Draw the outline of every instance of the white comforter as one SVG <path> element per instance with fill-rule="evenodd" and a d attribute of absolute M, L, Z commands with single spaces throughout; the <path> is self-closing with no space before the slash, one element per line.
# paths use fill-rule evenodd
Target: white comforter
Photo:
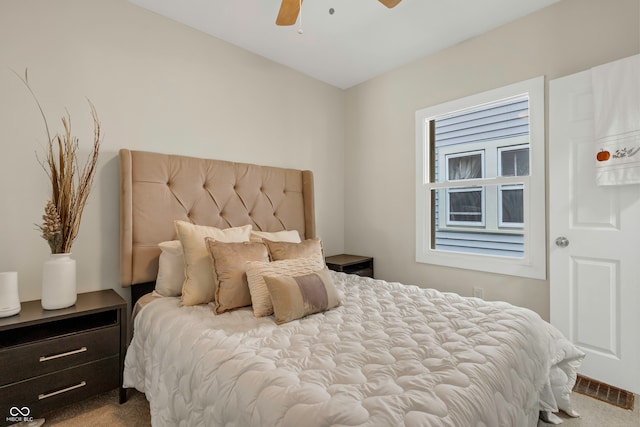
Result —
<path fill-rule="evenodd" d="M 271 317 L 255 318 L 249 308 L 215 316 L 209 306 L 180 307 L 176 298 L 163 298 L 150 303 L 136 316 L 134 335 L 126 356 L 124 387 L 134 387 L 147 395 L 153 426 L 443 426 L 460 427 L 537 426 L 539 410 L 570 409 L 568 398 L 583 354 L 534 312 L 504 303 L 488 302 L 432 290 L 331 272 L 344 303 L 336 309 L 278 326 Z"/>

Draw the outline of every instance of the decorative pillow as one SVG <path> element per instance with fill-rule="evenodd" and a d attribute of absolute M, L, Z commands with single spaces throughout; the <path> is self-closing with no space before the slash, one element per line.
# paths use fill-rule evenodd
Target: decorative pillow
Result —
<path fill-rule="evenodd" d="M 273 313 L 273 307 L 270 295 L 265 282 L 262 276 L 293 276 L 309 274 L 323 269 L 325 266 L 324 260 L 317 257 L 311 257 L 309 258 L 302 258 L 283 260 L 271 262 L 261 262 L 253 261 L 247 262 L 246 271 L 247 278 L 254 314 L 257 317 L 267 316 Z"/>
<path fill-rule="evenodd" d="M 173 297 L 180 296 L 182 292 L 182 288 L 185 278 L 184 267 L 184 259 L 182 245 L 179 240 L 161 242 L 157 245 L 162 249 L 159 258 L 158 274 L 156 280 L 155 290 L 161 295 L 169 297 Z"/>
<path fill-rule="evenodd" d="M 204 239 L 210 237 L 223 242 L 236 242 L 249 241 L 250 237 L 251 225 L 221 229 L 214 227 L 202 226 L 182 221 L 174 221 L 177 234 L 182 244 L 185 262 L 185 279 L 182 289 L 182 305 L 196 305 L 213 301 L 215 296 L 215 283 L 213 277 L 211 260 Z"/>
<path fill-rule="evenodd" d="M 264 242 L 267 246 L 271 260 L 274 261 L 287 259 L 313 257 L 316 256 L 324 261 L 324 255 L 322 246 L 322 242 L 320 238 L 314 238 L 305 240 L 299 243 L 279 242 L 264 240 Z"/>
<path fill-rule="evenodd" d="M 298 231 L 294 230 L 286 230 L 275 232 L 268 232 L 252 230 L 251 233 L 251 241 L 262 242 L 264 239 L 276 242 L 283 242 L 300 243 L 301 241 Z"/>
<path fill-rule="evenodd" d="M 328 269 L 324 269 L 317 272 L 302 276 L 290 277 L 278 277 L 264 276 L 273 304 L 276 323 L 281 324 L 336 307 L 341 303 L 336 289 L 330 277 Z"/>
<path fill-rule="evenodd" d="M 266 246 L 259 242 L 248 242 L 230 243 L 220 242 L 210 238 L 204 238 L 212 261 L 214 281 L 216 282 L 215 292 L 216 314 L 218 314 L 237 308 L 251 305 L 252 301 L 247 282 L 246 271 L 248 261 L 268 261 L 268 252 Z"/>

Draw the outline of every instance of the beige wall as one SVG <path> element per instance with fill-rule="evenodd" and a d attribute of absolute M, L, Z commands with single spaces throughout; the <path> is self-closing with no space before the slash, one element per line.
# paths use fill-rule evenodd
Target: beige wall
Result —
<path fill-rule="evenodd" d="M 344 92 L 219 40 L 132 5 L 125 0 L 1 0 L 0 7 L 0 192 L 3 207 L 0 211 L 0 271 L 18 271 L 20 300 L 40 299 L 40 275 L 49 250 L 34 224 L 39 223 L 48 194 L 47 177 L 36 161 L 35 152 L 41 152 L 47 140 L 35 104 L 12 70 L 20 73 L 28 66 L 31 83 L 44 107 L 51 126 L 60 129 L 59 119 L 67 107 L 84 155 L 90 147 L 92 127 L 85 96 L 90 98 L 97 108 L 105 134 L 96 181 L 73 252 L 78 262 L 78 291 L 113 288 L 121 292 L 118 281 L 118 175 L 117 152 L 122 147 L 313 170 L 316 178 L 317 229 L 329 254 L 343 251 L 343 200 Z"/>
<path fill-rule="evenodd" d="M 485 288 L 485 299 L 500 299 L 531 308 L 547 319 L 549 315 L 549 281 L 533 280 L 415 263 L 415 148 L 414 119 L 416 110 L 544 74 L 547 81 L 640 52 L 640 0 L 564 0 L 552 6 L 505 26 L 400 68 L 348 90 L 347 95 L 347 126 L 345 156 L 345 250 L 349 252 L 374 256 L 377 277 L 470 295 L 474 286 Z"/>
<path fill-rule="evenodd" d="M 48 192 L 47 178 L 34 157 L 46 143 L 41 120 L 29 95 L 13 73 L 29 67 L 30 79 L 54 127 L 66 107 L 72 114 L 73 127 L 86 151 L 92 134 L 85 97 L 89 97 L 98 109 L 105 135 L 97 178 L 73 252 L 78 262 L 79 292 L 112 287 L 123 293 L 118 284 L 118 178 L 117 151 L 122 147 L 290 167 L 312 169 L 316 175 L 316 202 L 318 229 L 329 255 L 344 251 L 375 256 L 378 277 L 470 295 L 472 286 L 484 287 L 486 299 L 500 299 L 527 306 L 548 317 L 548 282 L 416 264 L 415 260 L 415 165 L 414 114 L 417 109 L 540 75 L 553 79 L 640 52 L 640 0 L 565 0 L 524 19 L 395 70 L 344 92 L 135 6 L 124 0 L 1 0 L 0 5 L 0 190 L 4 206 L 0 213 L 0 271 L 18 270 L 21 300 L 40 298 L 41 268 L 49 249 L 36 230 Z"/>

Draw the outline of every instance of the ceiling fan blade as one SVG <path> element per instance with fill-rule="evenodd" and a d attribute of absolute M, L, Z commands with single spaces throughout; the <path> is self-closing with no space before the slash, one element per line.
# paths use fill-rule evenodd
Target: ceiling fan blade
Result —
<path fill-rule="evenodd" d="M 288 26 L 293 25 L 296 23 L 300 10 L 302 0 L 282 0 L 281 5 L 276 21 L 276 25 L 283 26 Z"/>
<path fill-rule="evenodd" d="M 385 5 L 386 7 L 391 8 L 395 7 L 401 0 L 379 0 L 380 2 L 381 3 Z"/>

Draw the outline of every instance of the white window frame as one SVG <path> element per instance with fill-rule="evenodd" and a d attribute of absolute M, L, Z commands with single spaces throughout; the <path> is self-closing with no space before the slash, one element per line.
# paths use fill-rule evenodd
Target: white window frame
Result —
<path fill-rule="evenodd" d="M 498 146 L 497 151 L 498 176 L 502 176 L 502 152 L 515 151 L 520 150 L 525 148 L 529 149 L 531 144 L 519 144 L 517 145 Z M 525 176 L 523 175 L 515 175 L 518 176 Z"/>
<path fill-rule="evenodd" d="M 502 211 L 503 198 L 502 200 L 503 191 L 524 190 L 523 184 L 512 184 L 510 185 L 502 185 L 498 187 L 498 223 L 499 227 L 503 228 L 514 229 L 521 229 L 524 227 L 524 223 L 512 222 L 505 222 L 503 219 L 503 209 Z"/>
<path fill-rule="evenodd" d="M 481 178 L 485 178 L 485 167 L 484 154 L 484 150 L 471 150 L 473 151 L 458 152 L 447 154 L 445 156 L 445 164 L 446 170 L 445 174 L 446 180 L 455 181 L 450 179 L 449 166 L 449 162 L 448 160 L 453 158 L 468 157 L 473 156 L 480 155 L 481 161 Z M 476 178 L 469 178 L 472 179 L 478 179 Z"/>
<path fill-rule="evenodd" d="M 418 110 L 415 115 L 416 131 L 416 258 L 417 262 L 546 280 L 546 213 L 545 190 L 545 147 L 544 76 L 528 80 L 478 94 Z M 524 257 L 520 258 L 446 251 L 433 249 L 435 236 L 431 229 L 432 219 L 432 192 L 438 189 L 456 187 L 455 182 L 432 182 L 430 178 L 431 174 L 429 121 L 443 115 L 517 96 L 529 94 L 529 139 L 530 175 L 526 176 L 485 178 L 477 181 L 478 185 L 507 185 L 522 184 L 524 203 Z"/>
<path fill-rule="evenodd" d="M 503 190 L 516 190 L 523 189 L 522 184 L 514 184 L 510 185 L 503 185 L 498 187 L 498 226 L 503 228 L 520 229 L 524 227 L 524 223 L 508 222 L 503 221 L 503 214 L 502 204 L 503 200 L 502 196 Z M 530 156 L 530 144 L 523 144 L 519 145 L 515 145 L 500 147 L 497 148 L 498 175 L 502 177 L 502 152 L 520 150 L 524 148 L 528 148 Z"/>
<path fill-rule="evenodd" d="M 460 226 L 473 228 L 476 227 L 485 227 L 485 214 L 486 210 L 485 199 L 485 192 L 484 187 L 477 188 L 473 187 L 465 187 L 463 188 L 448 188 L 446 191 L 445 212 L 446 218 L 445 218 L 447 226 Z M 450 219 L 451 212 L 450 209 L 450 197 L 452 193 L 471 192 L 471 191 L 480 192 L 481 201 L 480 212 L 480 217 L 479 221 L 458 221 Z"/>
<path fill-rule="evenodd" d="M 485 222 L 486 204 L 484 187 L 477 188 L 466 187 L 462 188 L 446 189 L 445 212 L 445 218 L 447 226 L 456 225 L 468 227 L 485 227 Z M 453 192 L 465 192 L 467 191 L 480 191 L 481 195 L 480 217 L 480 221 L 455 221 L 450 219 L 450 194 Z M 444 156 L 445 162 L 445 176 L 447 181 L 458 181 L 449 179 L 449 159 L 454 158 L 473 156 L 480 155 L 481 169 L 481 178 L 485 178 L 485 163 L 484 150 L 476 150 L 472 151 L 447 154 Z"/>

